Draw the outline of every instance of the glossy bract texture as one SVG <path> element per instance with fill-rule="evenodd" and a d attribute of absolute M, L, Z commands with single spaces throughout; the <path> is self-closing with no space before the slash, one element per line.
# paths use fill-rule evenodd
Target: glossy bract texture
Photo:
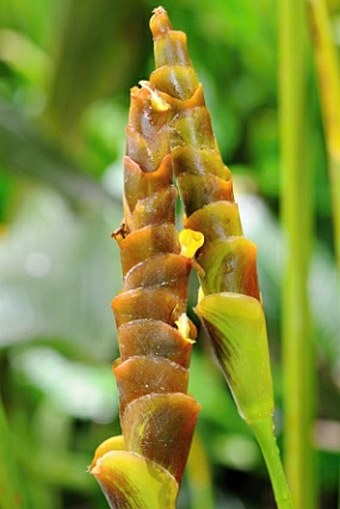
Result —
<path fill-rule="evenodd" d="M 150 81 L 162 94 L 162 98 L 172 107 L 168 113 L 170 150 L 174 173 L 185 209 L 184 226 L 204 235 L 204 243 L 197 253 L 196 259 L 203 270 L 200 274 L 202 300 L 196 309 L 211 339 L 214 350 L 234 396 L 241 415 L 248 421 L 263 417 L 265 411 L 267 416 L 272 416 L 274 404 L 265 323 L 259 292 L 256 264 L 256 246 L 243 235 L 238 207 L 235 202 L 230 171 L 223 163 L 212 129 L 210 115 L 205 103 L 203 92 L 189 58 L 184 33 L 173 30 L 166 12 L 160 7 L 155 13 L 150 24 L 154 39 L 156 70 L 151 76 Z"/>
<path fill-rule="evenodd" d="M 178 490 L 183 475 L 200 406 L 187 392 L 190 357 L 196 330 L 186 316 L 188 280 L 192 264 L 190 257 L 183 254 L 175 223 L 175 208 L 177 192 L 173 184 L 172 163 L 168 138 L 168 126 L 169 108 L 148 82 L 141 82 L 142 87 L 131 89 L 131 103 L 127 136 L 127 149 L 124 161 L 124 217 L 122 226 L 113 234 L 120 248 L 124 283 L 123 290 L 113 299 L 112 306 L 118 330 L 118 340 L 121 357 L 114 363 L 113 370 L 117 382 L 120 404 L 120 416 L 123 440 L 112 439 L 99 446 L 91 471 L 98 479 L 111 507 L 119 509 L 131 508 L 174 509 Z M 188 326 L 185 335 L 177 324 L 184 321 Z"/>

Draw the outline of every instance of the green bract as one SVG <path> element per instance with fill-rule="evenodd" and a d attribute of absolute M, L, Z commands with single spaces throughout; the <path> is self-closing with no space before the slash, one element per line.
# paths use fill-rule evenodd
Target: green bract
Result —
<path fill-rule="evenodd" d="M 206 296 L 201 300 L 196 309 L 204 324 L 212 341 L 216 355 L 220 363 L 236 402 L 241 415 L 249 424 L 272 416 L 274 409 L 273 391 L 269 360 L 265 319 L 262 306 L 256 299 L 244 295 L 232 293 L 220 293 Z"/>

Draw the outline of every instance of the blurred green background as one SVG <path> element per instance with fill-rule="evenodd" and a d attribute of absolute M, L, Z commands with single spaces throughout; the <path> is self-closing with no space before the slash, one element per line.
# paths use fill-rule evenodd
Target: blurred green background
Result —
<path fill-rule="evenodd" d="M 122 167 L 130 88 L 148 76 L 153 67 L 152 42 L 147 23 L 155 4 L 147 0 L 0 0 L 0 388 L 4 413 L 0 408 L 0 487 L 7 474 L 5 465 L 18 465 L 17 480 L 29 509 L 100 509 L 108 507 L 98 486 L 86 470 L 96 446 L 104 439 L 119 432 L 117 394 L 110 364 L 118 355 L 110 300 L 122 287 L 118 249 L 109 236 L 121 221 Z M 164 0 L 175 27 L 187 32 L 192 60 L 204 86 L 222 156 L 233 172 L 237 197 L 246 235 L 258 244 L 260 280 L 267 316 L 277 405 L 276 418 L 277 434 L 282 442 L 282 379 L 280 338 L 281 290 L 284 251 L 279 212 L 279 165 L 277 77 L 278 57 L 277 0 Z M 340 399 L 340 303 L 333 249 L 330 197 L 323 132 L 313 66 L 310 60 L 308 82 L 310 172 L 314 173 L 315 232 L 310 283 L 310 296 L 317 361 L 317 399 L 315 437 L 317 453 L 317 479 L 321 509 L 339 509 Z M 275 507 L 264 463 L 252 434 L 238 416 L 223 379 L 212 358 L 203 337 L 195 345 L 190 390 L 203 406 L 198 427 L 210 467 L 214 509 L 269 509 Z M 185 477 L 178 509 L 209 509 L 195 494 L 193 480 Z M 336 39 L 340 42 L 340 11 L 335 2 L 329 2 Z"/>

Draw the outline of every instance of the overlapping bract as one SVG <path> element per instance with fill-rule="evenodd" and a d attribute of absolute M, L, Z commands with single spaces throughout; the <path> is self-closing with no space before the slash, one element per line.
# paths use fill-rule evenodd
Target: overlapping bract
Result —
<path fill-rule="evenodd" d="M 279 455 L 274 433 L 273 414 L 274 410 L 273 391 L 265 320 L 259 291 L 256 267 L 256 246 L 243 236 L 238 208 L 234 200 L 233 189 L 229 169 L 223 164 L 211 126 L 210 116 L 205 104 L 202 88 L 191 65 L 187 50 L 185 34 L 173 30 L 165 10 L 161 7 L 156 9 L 150 24 L 154 39 L 156 70 L 151 76 L 150 81 L 166 103 L 170 105 L 169 117 L 169 139 L 174 173 L 185 209 L 184 227 L 203 233 L 206 240 L 197 253 L 196 260 L 203 270 L 199 271 L 201 286 L 196 311 L 204 324 L 241 415 L 253 429 L 262 450 L 270 475 L 277 504 L 280 509 L 292 509 L 291 499 Z"/>
<path fill-rule="evenodd" d="M 233 188 L 230 171 L 222 161 L 211 125 L 210 114 L 206 107 L 202 87 L 199 83 L 188 56 L 185 33 L 173 30 L 164 8 L 157 8 L 150 24 L 153 35 L 156 67 L 150 78 L 153 87 L 162 93 L 162 98 L 171 106 L 169 118 L 169 140 L 174 173 L 185 209 L 184 227 L 204 233 L 205 243 L 198 252 L 197 261 L 205 272 L 200 277 L 204 297 L 199 303 L 196 309 L 207 329 L 219 361 L 238 405 L 241 415 L 249 421 L 264 418 L 263 411 L 256 413 L 255 408 L 266 409 L 266 416 L 272 416 L 274 404 L 264 317 L 260 297 L 256 268 L 256 246 L 244 237 L 237 205 L 234 200 Z"/>
<path fill-rule="evenodd" d="M 112 508 L 145 507 L 136 501 L 132 504 L 128 494 L 135 491 L 136 499 L 143 498 L 143 487 L 164 483 L 164 496 L 157 497 L 152 508 L 174 508 L 177 490 L 182 478 L 200 405 L 187 393 L 189 361 L 196 328 L 186 319 L 187 289 L 192 260 L 180 254 L 181 248 L 175 224 L 175 208 L 177 192 L 172 183 L 172 164 L 168 143 L 168 108 L 157 103 L 157 99 L 146 82 L 141 88 L 132 88 L 129 123 L 127 130 L 127 150 L 124 162 L 124 223 L 114 234 L 120 248 L 124 283 L 123 291 L 113 299 L 112 306 L 118 330 L 118 339 L 121 356 L 114 364 L 113 370 L 116 378 L 120 403 L 120 415 L 125 451 L 117 450 L 117 442 L 113 441 L 100 450 L 96 457 L 92 471 L 99 480 Z M 183 315 L 189 325 L 190 339 L 181 333 L 176 323 Z M 133 468 L 124 470 L 122 464 L 128 465 L 130 457 Z"/>

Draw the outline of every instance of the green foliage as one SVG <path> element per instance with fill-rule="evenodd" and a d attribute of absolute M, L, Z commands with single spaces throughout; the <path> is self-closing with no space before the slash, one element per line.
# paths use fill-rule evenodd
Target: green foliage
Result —
<path fill-rule="evenodd" d="M 108 362 L 117 356 L 110 302 L 121 286 L 120 262 L 109 233 L 120 224 L 121 212 L 116 199 L 121 196 L 121 155 L 124 151 L 124 126 L 127 122 L 128 89 L 151 71 L 152 53 L 147 23 L 154 4 L 148 0 L 100 2 L 1 0 L 0 17 L 0 390 L 7 418 L 6 435 L 1 431 L 0 463 L 10 467 L 3 475 L 12 477 L 29 509 L 104 508 L 108 507 L 93 478 L 85 473 L 94 449 L 105 437 L 118 433 L 117 398 Z M 202 80 L 223 157 L 233 170 L 245 235 L 259 246 L 260 281 L 268 324 L 274 376 L 275 395 L 278 406 L 276 429 L 281 432 L 280 298 L 284 244 L 277 216 L 280 188 L 277 115 L 277 1 L 187 0 L 164 1 L 174 23 L 187 33 L 193 62 Z M 310 297 L 313 321 L 312 338 L 316 346 L 319 383 L 316 441 L 322 509 L 337 508 L 337 483 L 339 407 L 339 296 L 331 237 L 330 204 L 323 133 L 314 85 L 307 84 L 314 94 L 308 101 L 311 136 L 309 159 L 316 173 L 316 211 L 318 234 L 314 242 Z M 271 508 L 265 470 L 254 439 L 236 413 L 223 380 L 214 365 L 199 351 L 207 348 L 201 334 L 192 366 L 191 391 L 203 406 L 198 428 L 211 466 L 215 508 Z M 197 509 L 186 477 L 178 508 Z M 4 462 L 10 442 L 13 446 L 11 463 Z M 0 508 L 6 507 L 4 496 L 0 491 Z"/>

